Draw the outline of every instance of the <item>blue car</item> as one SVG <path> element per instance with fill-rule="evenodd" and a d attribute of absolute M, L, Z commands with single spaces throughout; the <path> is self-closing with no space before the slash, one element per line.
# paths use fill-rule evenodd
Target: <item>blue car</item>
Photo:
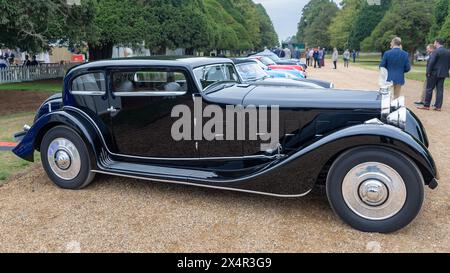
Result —
<path fill-rule="evenodd" d="M 271 77 L 276 78 L 287 78 L 297 80 L 301 79 L 305 79 L 306 77 L 301 71 L 295 70 L 268 70 L 266 71 Z"/>
<path fill-rule="evenodd" d="M 259 79 L 260 84 L 262 82 L 261 79 L 266 83 L 270 80 L 266 78 L 272 78 L 272 83 L 276 83 L 276 85 L 289 85 L 293 83 L 291 82 L 297 82 L 297 85 L 307 85 L 310 87 L 315 87 L 331 89 L 334 88 L 334 84 L 330 82 L 320 80 L 312 79 L 307 79 L 301 71 L 295 70 L 274 70 L 270 69 L 257 59 L 238 58 L 233 60 L 239 73 L 244 81 L 254 81 Z M 289 84 L 288 83 L 286 80 L 289 80 Z M 285 80 L 284 82 L 280 80 Z"/>

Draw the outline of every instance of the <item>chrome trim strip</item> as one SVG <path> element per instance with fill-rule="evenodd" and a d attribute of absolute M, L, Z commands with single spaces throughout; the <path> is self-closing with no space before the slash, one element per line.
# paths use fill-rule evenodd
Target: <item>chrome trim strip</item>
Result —
<path fill-rule="evenodd" d="M 158 179 L 153 179 L 132 175 L 121 174 L 117 173 L 104 171 L 100 170 L 91 170 L 91 172 L 123 177 L 137 179 L 166 183 L 177 184 L 207 188 L 232 191 L 256 194 L 275 197 L 286 198 L 296 198 L 305 196 L 310 193 L 312 189 L 302 194 L 292 195 L 287 195 L 275 194 L 257 191 L 247 190 L 234 188 L 230 188 L 217 186 L 205 185 L 188 182 L 174 181 L 170 180 Z"/>
<path fill-rule="evenodd" d="M 193 158 L 168 158 L 148 157 L 136 156 L 120 154 L 114 153 L 110 151 L 102 134 L 99 128 L 92 118 L 83 111 L 79 109 L 72 106 L 64 106 L 63 109 L 68 108 L 66 109 L 71 109 L 83 115 L 88 118 L 91 123 L 95 128 L 97 132 L 100 136 L 102 140 L 104 146 L 108 153 L 114 156 L 125 157 L 139 159 L 155 160 L 172 161 L 193 161 L 198 160 L 196 161 L 205 160 L 228 160 L 251 159 L 266 159 L 270 160 L 275 159 L 279 159 L 280 155 L 275 155 L 271 156 L 263 155 L 241 156 L 235 157 L 207 157 L 197 158 L 199 157 Z"/>
<path fill-rule="evenodd" d="M 384 123 L 379 120 L 380 119 L 375 118 L 374 119 L 368 120 L 364 122 L 364 124 L 379 125 L 384 125 Z"/>
<path fill-rule="evenodd" d="M 69 92 L 73 95 L 77 95 L 92 96 L 101 96 L 106 95 L 106 91 L 71 91 Z"/>
<path fill-rule="evenodd" d="M 388 117 L 387 116 L 391 113 L 391 106 L 392 94 L 392 90 L 391 90 L 393 85 L 391 84 L 388 85 L 380 88 L 381 100 L 381 119 L 384 120 Z"/>
<path fill-rule="evenodd" d="M 161 91 L 144 91 L 142 92 L 114 92 L 113 95 L 119 97 L 148 97 L 146 96 L 155 97 L 164 97 L 177 96 L 181 96 L 187 94 L 187 91 L 175 91 L 171 92 Z"/>
<path fill-rule="evenodd" d="M 400 96 L 400 97 L 396 99 L 391 102 L 391 107 L 394 111 L 406 106 L 406 98 L 404 96 Z"/>

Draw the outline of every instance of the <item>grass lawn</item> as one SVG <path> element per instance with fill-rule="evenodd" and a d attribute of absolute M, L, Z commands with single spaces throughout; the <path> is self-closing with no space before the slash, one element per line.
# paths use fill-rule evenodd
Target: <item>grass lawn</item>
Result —
<path fill-rule="evenodd" d="M 61 92 L 63 84 L 63 83 L 62 79 L 57 79 L 53 80 L 46 80 L 26 82 L 0 84 L 0 90 L 13 91 L 34 91 L 54 93 Z"/>
<path fill-rule="evenodd" d="M 381 55 L 371 55 L 373 54 L 368 55 L 362 54 L 359 59 L 357 59 L 356 65 L 357 65 L 363 68 L 378 71 L 381 58 Z M 415 80 L 423 82 L 426 80 L 426 62 L 415 62 L 410 72 L 406 73 L 405 76 L 408 79 Z M 450 88 L 450 80 L 446 80 L 445 85 L 446 88 Z"/>
<path fill-rule="evenodd" d="M 24 124 L 32 124 L 35 113 L 22 113 L 20 114 L 16 114 L 5 116 L 0 116 L 0 141 L 7 141 L 5 142 L 13 141 L 13 134 L 21 130 Z M 0 151 L 0 185 L 5 180 L 12 174 L 21 170 L 32 163 L 21 159 L 14 155 L 13 153 L 5 151 Z M 35 161 L 39 161 L 40 157 L 37 152 L 35 155 Z"/>

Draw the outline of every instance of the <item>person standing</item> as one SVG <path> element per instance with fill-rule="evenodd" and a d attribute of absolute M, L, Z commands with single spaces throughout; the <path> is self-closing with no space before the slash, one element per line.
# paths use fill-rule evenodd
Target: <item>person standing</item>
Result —
<path fill-rule="evenodd" d="M 339 55 L 338 52 L 337 48 L 335 48 L 333 49 L 332 60 L 334 65 L 334 69 L 337 69 L 337 63 Z"/>
<path fill-rule="evenodd" d="M 393 82 L 394 86 L 394 97 L 397 98 L 401 95 L 401 88 L 405 83 L 405 79 L 404 74 L 410 71 L 411 67 L 409 59 L 409 54 L 402 49 L 402 42 L 401 38 L 397 37 L 391 41 L 391 49 L 385 52 L 382 60 L 380 66 L 386 68 L 388 72 L 388 82 Z"/>
<path fill-rule="evenodd" d="M 310 66 L 312 66 L 314 61 L 314 50 L 312 47 L 309 51 L 310 61 Z"/>
<path fill-rule="evenodd" d="M 306 64 L 308 66 L 310 66 L 310 61 L 309 48 L 306 48 L 305 52 Z"/>
<path fill-rule="evenodd" d="M 319 70 L 322 66 L 322 62 L 324 55 L 324 53 L 323 48 L 322 50 L 319 46 L 318 51 L 318 64 Z"/>
<path fill-rule="evenodd" d="M 23 66 L 30 66 L 31 62 L 29 59 L 29 55 L 25 55 L 25 59 L 23 63 Z"/>
<path fill-rule="evenodd" d="M 427 80 L 425 80 L 423 90 L 421 97 L 419 101 L 415 102 L 416 105 L 424 105 L 426 98 L 426 94 Z M 434 44 L 429 44 L 426 49 L 429 58 L 436 48 L 435 48 Z M 429 60 L 428 58 L 427 65 L 428 65 Z"/>
<path fill-rule="evenodd" d="M 356 54 L 357 56 L 356 50 L 353 50 L 352 53 L 353 63 L 356 63 Z"/>
<path fill-rule="evenodd" d="M 8 66 L 7 62 L 4 58 L 4 57 L 0 55 L 0 69 L 7 68 Z"/>
<path fill-rule="evenodd" d="M 291 59 L 292 53 L 291 55 L 291 50 L 287 47 L 286 47 L 283 49 L 284 53 L 284 58 L 289 59 Z"/>
<path fill-rule="evenodd" d="M 417 107 L 418 109 L 429 110 L 433 94 L 433 91 L 436 87 L 436 101 L 434 111 L 441 111 L 443 102 L 444 88 L 445 79 L 449 77 L 450 61 L 450 51 L 443 46 L 444 42 L 443 39 L 437 38 L 434 44 L 436 48 L 435 51 L 431 55 L 427 65 L 427 81 L 426 96 L 424 106 Z"/>
<path fill-rule="evenodd" d="M 321 61 L 321 66 L 324 67 L 325 65 L 326 50 L 324 47 L 323 50 L 322 48 L 323 53 Z"/>
<path fill-rule="evenodd" d="M 315 48 L 314 51 L 313 55 L 314 61 L 314 68 L 317 68 L 318 63 L 319 59 L 319 52 L 317 48 Z M 320 64 L 319 65 L 320 67 Z"/>
<path fill-rule="evenodd" d="M 32 60 L 30 63 L 30 66 L 38 66 L 39 64 L 39 62 L 37 60 L 36 55 L 33 55 Z"/>
<path fill-rule="evenodd" d="M 350 57 L 350 53 L 349 49 L 346 49 L 344 53 L 343 54 L 344 63 L 344 67 L 348 68 L 349 66 Z"/>

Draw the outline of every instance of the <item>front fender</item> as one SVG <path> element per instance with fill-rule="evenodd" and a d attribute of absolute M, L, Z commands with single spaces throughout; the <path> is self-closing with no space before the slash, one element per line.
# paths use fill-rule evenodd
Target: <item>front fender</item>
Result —
<path fill-rule="evenodd" d="M 13 153 L 19 157 L 28 161 L 34 162 L 34 150 L 39 149 L 42 138 L 47 131 L 52 128 L 59 125 L 65 125 L 73 129 L 85 140 L 86 144 L 91 146 L 92 151 L 96 152 L 96 147 L 102 147 L 97 145 L 99 143 L 98 136 L 92 125 L 83 118 L 74 113 L 70 113 L 63 111 L 56 111 L 45 114 L 38 118 L 25 135 L 19 144 L 13 149 Z"/>
<path fill-rule="evenodd" d="M 355 148 L 365 146 L 381 146 L 395 150 L 407 156 L 415 162 L 420 170 L 424 178 L 425 184 L 428 184 L 439 177 L 435 162 L 426 146 L 416 138 L 396 127 L 389 125 L 364 124 L 357 125 L 340 130 L 330 134 L 311 144 L 289 157 L 288 161 L 294 161 L 307 156 L 318 163 L 325 164 L 333 160 L 343 152 Z"/>

